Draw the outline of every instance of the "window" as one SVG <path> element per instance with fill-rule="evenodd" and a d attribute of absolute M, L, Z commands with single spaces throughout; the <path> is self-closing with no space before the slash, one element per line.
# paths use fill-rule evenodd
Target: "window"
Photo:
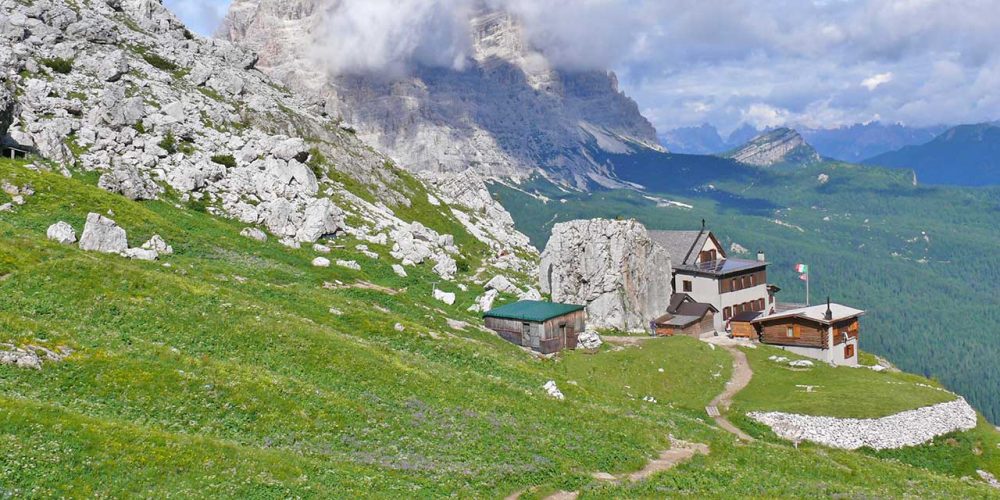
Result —
<path fill-rule="evenodd" d="M 693 284 L 692 281 L 688 280 L 684 280 L 683 283 L 683 291 L 686 292 L 692 292 L 693 288 Z"/>
<path fill-rule="evenodd" d="M 760 311 L 764 311 L 766 307 L 765 299 L 762 298 L 757 300 L 757 310 Z"/>
<path fill-rule="evenodd" d="M 738 283 L 736 279 L 732 279 L 731 282 L 731 291 L 734 291 L 739 289 L 738 287 Z"/>
<path fill-rule="evenodd" d="M 522 335 L 527 338 L 530 334 L 531 327 L 530 323 L 522 323 Z"/>
<path fill-rule="evenodd" d="M 854 344 L 849 344 L 845 346 L 844 351 L 844 358 L 847 359 L 853 358 L 855 355 L 855 348 Z"/>
<path fill-rule="evenodd" d="M 792 326 L 787 326 L 786 329 L 786 337 L 789 338 L 794 338 L 795 336 L 794 327 Z"/>
<path fill-rule="evenodd" d="M 750 287 L 756 286 L 755 285 L 755 280 L 754 275 L 750 275 L 749 277 L 748 275 L 748 282 Z"/>
<path fill-rule="evenodd" d="M 743 277 L 741 277 L 740 281 L 741 289 L 746 288 L 747 288 L 747 277 L 745 276 Z"/>
<path fill-rule="evenodd" d="M 725 307 L 723 313 L 723 319 L 724 321 L 728 321 L 732 316 L 732 311 L 731 307 Z"/>

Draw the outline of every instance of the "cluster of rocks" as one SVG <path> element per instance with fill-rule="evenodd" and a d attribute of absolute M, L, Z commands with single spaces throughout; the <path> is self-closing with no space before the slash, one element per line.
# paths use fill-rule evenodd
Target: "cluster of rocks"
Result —
<path fill-rule="evenodd" d="M 31 185 L 27 185 L 20 187 L 7 181 L 2 181 L 0 184 L 0 190 L 10 197 L 11 201 L 0 205 L 0 212 L 10 211 L 16 206 L 20 206 L 26 203 L 26 198 L 34 195 L 34 190 Z"/>
<path fill-rule="evenodd" d="M 517 296 L 519 300 L 541 300 L 542 296 L 537 289 L 529 287 L 522 288 L 518 286 L 510 279 L 503 275 L 496 275 L 484 284 L 484 293 L 478 297 L 473 305 L 467 309 L 472 312 L 485 312 L 491 310 L 495 300 L 499 297 L 500 293 L 504 293 Z"/>
<path fill-rule="evenodd" d="M 749 417 L 770 427 L 778 436 L 795 442 L 808 441 L 832 447 L 852 450 L 867 447 L 877 450 L 915 446 L 929 441 L 935 437 L 957 431 L 964 431 L 977 427 L 976 411 L 961 397 L 953 401 L 907 411 L 876 419 L 856 419 L 801 415 L 778 412 L 748 412 Z"/>
<path fill-rule="evenodd" d="M 545 390 L 548 396 L 558 400 L 564 400 L 565 398 L 564 394 L 559 390 L 555 381 L 551 380 L 542 385 L 543 390 Z"/>
<path fill-rule="evenodd" d="M 80 9 L 67 0 L 37 0 L 30 5 L 14 0 L 0 0 L 0 124 L 4 142 L 28 149 L 59 165 L 100 172 L 98 186 L 137 201 L 161 197 L 167 188 L 207 207 L 208 211 L 265 228 L 281 242 L 294 248 L 344 231 L 372 244 L 393 246 L 393 257 L 410 266 L 432 261 L 435 273 L 449 280 L 455 276 L 460 255 L 453 237 L 401 219 L 386 205 L 409 206 L 414 195 L 387 157 L 374 151 L 311 99 L 294 96 L 256 69 L 258 56 L 229 42 L 194 37 L 160 2 L 149 0 L 97 0 Z M 466 175 L 443 175 L 434 179 L 433 193 L 420 195 L 436 201 L 444 216 L 453 217 L 494 250 L 486 265 L 524 270 L 531 264 L 519 255 L 533 252 L 525 236 L 515 231 L 509 214 L 491 198 L 482 179 L 470 172 Z M 363 185 L 376 201 L 362 200 L 339 180 L 346 176 Z M 268 234 L 251 226 L 243 235 L 263 242 Z M 71 69 L 56 71 L 42 62 L 64 60 Z M 358 222 L 353 228 L 346 224 L 349 209 Z"/>
<path fill-rule="evenodd" d="M 28 345 L 21 347 L 7 343 L 0 343 L 0 365 L 6 365 L 30 369 L 40 370 L 44 362 L 58 362 L 63 360 L 74 351 L 66 347 L 58 347 L 54 350 L 35 345 Z"/>
<path fill-rule="evenodd" d="M 541 256 L 539 279 L 543 293 L 551 293 L 552 301 L 587 305 L 588 324 L 596 328 L 613 328 L 626 331 L 645 330 L 651 320 L 662 314 L 669 304 L 672 287 L 670 258 L 666 251 L 651 240 L 645 227 L 634 220 L 620 221 L 595 219 L 572 221 L 555 225 L 547 245 Z"/>
<path fill-rule="evenodd" d="M 169 255 L 173 253 L 173 248 L 169 245 L 158 235 L 154 235 L 140 247 L 132 248 L 128 247 L 127 234 L 124 228 L 119 227 L 115 221 L 99 214 L 89 213 L 83 232 L 79 240 L 79 246 L 80 250 L 114 254 L 118 254 L 131 259 L 152 261 L 158 259 L 162 255 Z M 62 244 L 72 244 L 77 242 L 76 230 L 70 225 L 62 220 L 47 228 L 47 238 Z"/>
<path fill-rule="evenodd" d="M 577 343 L 577 348 L 590 349 L 595 349 L 600 347 L 603 343 L 602 339 L 600 337 L 596 332 L 588 330 L 578 336 Z"/>

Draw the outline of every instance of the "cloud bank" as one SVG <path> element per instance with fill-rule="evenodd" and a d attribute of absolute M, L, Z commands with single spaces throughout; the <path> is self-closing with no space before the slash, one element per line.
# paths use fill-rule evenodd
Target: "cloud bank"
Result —
<path fill-rule="evenodd" d="M 559 68 L 570 71 L 609 68 L 618 71 L 623 89 L 634 98 L 659 130 L 708 122 L 728 131 L 745 122 L 759 126 L 791 125 L 834 126 L 878 119 L 915 125 L 996 120 L 1000 115 L 1000 35 L 993 22 L 1000 9 L 999 0 L 626 0 L 330 0 L 322 41 L 317 50 L 334 71 L 400 74 L 417 65 L 464 69 L 473 48 L 468 20 L 479 8 L 505 9 L 522 20 L 526 41 Z M 211 23 L 227 0 L 166 0 L 185 19 L 184 11 Z"/>

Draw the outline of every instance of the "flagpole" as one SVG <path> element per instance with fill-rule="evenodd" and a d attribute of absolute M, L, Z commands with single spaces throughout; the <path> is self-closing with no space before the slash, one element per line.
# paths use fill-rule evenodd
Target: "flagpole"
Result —
<path fill-rule="evenodd" d="M 809 306 L 810 304 L 809 283 L 811 279 L 808 272 L 807 272 L 806 277 L 806 292 L 807 296 L 806 299 L 806 306 Z"/>

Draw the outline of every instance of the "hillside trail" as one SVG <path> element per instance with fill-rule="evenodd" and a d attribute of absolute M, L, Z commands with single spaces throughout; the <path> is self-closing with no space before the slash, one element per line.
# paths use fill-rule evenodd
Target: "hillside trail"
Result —
<path fill-rule="evenodd" d="M 727 411 L 734 396 L 748 386 L 753 374 L 745 353 L 732 345 L 718 344 L 729 352 L 733 359 L 733 372 L 723 391 L 714 398 L 706 409 L 720 427 L 745 441 L 754 441 L 751 437 L 730 422 L 718 410 L 719 406 Z M 647 478 L 658 472 L 668 470 L 698 454 L 707 454 L 711 451 L 707 445 L 700 443 L 691 443 L 671 438 L 671 448 L 663 451 L 658 458 L 651 461 L 642 469 L 632 473 L 615 475 L 599 472 L 592 475 L 597 480 L 615 484 L 622 484 L 626 482 L 636 482 Z M 575 500 L 579 495 L 578 491 L 559 491 L 546 497 L 546 500 Z M 619 345 L 639 345 L 641 337 L 622 337 L 606 340 Z M 517 500 L 524 491 L 519 491 L 509 496 L 504 500 Z"/>
<path fill-rule="evenodd" d="M 754 439 L 729 421 L 718 409 L 719 407 L 728 410 L 735 395 L 749 385 L 753 373 L 745 353 L 734 346 L 721 344 L 721 347 L 729 352 L 733 358 L 733 370 L 730 380 L 726 385 L 724 391 L 714 398 L 706 409 L 720 427 L 745 441 L 753 441 Z"/>

